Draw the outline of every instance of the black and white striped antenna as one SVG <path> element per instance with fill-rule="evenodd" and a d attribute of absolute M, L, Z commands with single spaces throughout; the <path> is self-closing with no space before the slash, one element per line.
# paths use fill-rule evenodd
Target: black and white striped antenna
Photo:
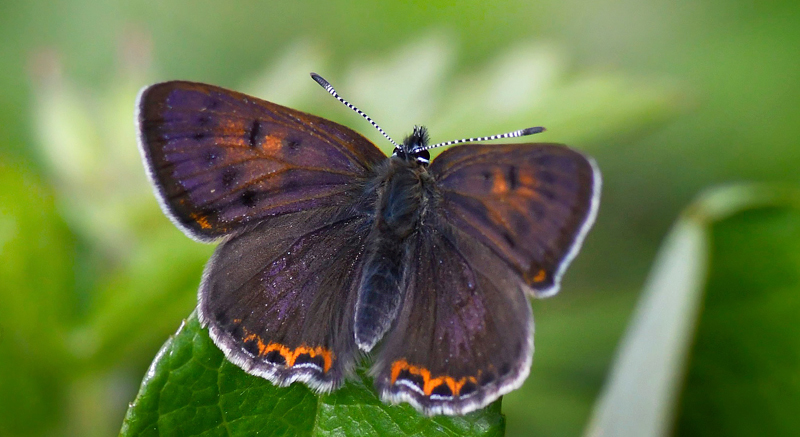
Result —
<path fill-rule="evenodd" d="M 412 151 L 415 152 L 422 151 L 434 148 L 467 142 L 482 141 L 486 141 L 505 138 L 512 138 L 530 135 L 545 131 L 544 127 L 538 126 L 540 127 L 534 127 L 518 130 L 512 132 L 501 134 L 483 137 L 468 138 L 444 142 L 428 146 Z"/>
<path fill-rule="evenodd" d="M 367 115 L 356 107 L 340 97 L 331 84 L 319 75 L 312 72 L 311 77 L 329 93 L 342 103 L 363 117 L 398 149 L 400 145 L 394 141 L 390 136 Z"/>
<path fill-rule="evenodd" d="M 512 138 L 530 135 L 545 131 L 544 127 L 539 126 L 537 127 L 532 127 L 502 134 L 483 137 L 468 138 L 443 142 L 409 151 L 415 153 L 439 147 L 468 142 L 483 141 L 488 141 L 497 139 Z M 319 75 L 312 72 L 311 77 L 329 93 L 342 103 L 363 117 L 397 148 L 401 146 L 396 142 L 379 126 L 367 115 L 356 107 L 340 97 L 331 84 Z"/>

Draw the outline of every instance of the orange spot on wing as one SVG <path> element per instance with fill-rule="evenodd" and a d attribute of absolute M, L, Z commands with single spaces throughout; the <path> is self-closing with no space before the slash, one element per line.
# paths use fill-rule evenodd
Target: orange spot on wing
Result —
<path fill-rule="evenodd" d="M 433 378 L 429 370 L 423 367 L 409 364 L 406 360 L 402 359 L 392 363 L 391 372 L 391 384 L 395 384 L 400 374 L 404 370 L 413 375 L 420 376 L 423 380 L 423 385 L 422 390 L 426 396 L 430 396 L 435 388 L 443 383 L 447 385 L 453 394 L 453 396 L 458 396 L 464 385 L 468 382 L 477 383 L 476 376 L 469 376 L 463 377 L 457 380 L 450 376 L 444 375 Z"/>
<path fill-rule="evenodd" d="M 258 356 L 264 356 L 273 351 L 277 351 L 284 359 L 286 368 L 293 367 L 298 357 L 303 354 L 307 354 L 312 357 L 321 356 L 323 360 L 323 372 L 325 373 L 329 371 L 335 358 L 335 354 L 330 350 L 321 346 L 311 347 L 306 345 L 302 345 L 293 349 L 279 343 L 272 342 L 265 344 L 260 336 L 254 333 L 248 333 L 247 329 L 243 327 L 245 335 L 242 339 L 243 342 L 257 341 L 257 345 L 259 352 Z"/>
<path fill-rule="evenodd" d="M 535 178 L 529 173 L 524 172 L 520 172 L 519 176 L 518 174 L 519 185 L 526 187 L 534 187 L 535 185 Z"/>
<path fill-rule="evenodd" d="M 404 360 L 400 360 L 393 362 L 392 366 L 391 375 L 391 385 L 395 383 L 401 371 L 410 365 Z"/>
<path fill-rule="evenodd" d="M 537 273 L 533 278 L 534 283 L 535 282 L 540 282 L 544 281 L 547 277 L 547 273 L 544 269 L 540 269 Z"/>
<path fill-rule="evenodd" d="M 240 137 L 243 130 L 243 123 L 240 121 L 231 119 L 227 119 L 223 116 L 218 118 L 218 122 L 214 130 L 215 135 L 223 136 L 226 138 L 224 146 L 235 145 L 239 146 L 244 144 L 243 138 L 237 138 Z"/>
<path fill-rule="evenodd" d="M 265 355 L 267 347 L 259 337 L 258 339 L 258 343 L 259 355 Z"/>
<path fill-rule="evenodd" d="M 503 194 L 508 192 L 509 188 L 505 176 L 500 168 L 495 168 L 492 173 L 493 178 L 492 181 L 493 182 L 491 190 L 493 194 Z"/>
<path fill-rule="evenodd" d="M 191 213 L 190 218 L 200 225 L 201 229 L 209 229 L 212 227 L 211 226 L 208 222 L 207 217 L 196 213 Z"/>
<path fill-rule="evenodd" d="M 242 124 L 233 120 L 225 120 L 219 124 L 219 129 L 223 131 L 225 134 L 230 135 L 238 132 L 242 130 Z"/>
<path fill-rule="evenodd" d="M 280 156 L 283 149 L 283 141 L 284 137 L 280 135 L 276 132 L 271 134 L 266 137 L 263 143 L 262 148 L 268 155 L 273 156 Z"/>

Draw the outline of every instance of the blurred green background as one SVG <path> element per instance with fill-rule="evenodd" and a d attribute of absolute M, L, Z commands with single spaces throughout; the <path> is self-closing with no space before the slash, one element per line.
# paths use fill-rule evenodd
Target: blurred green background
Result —
<path fill-rule="evenodd" d="M 0 394 L 0 435 L 111 435 L 118 432 L 126 409 L 157 349 L 193 309 L 202 266 L 214 248 L 190 241 L 163 216 L 148 185 L 136 147 L 133 120 L 133 101 L 141 86 L 169 79 L 197 80 L 232 88 L 347 124 L 388 150 L 380 135 L 310 81 L 308 72 L 318 72 L 394 137 L 403 137 L 415 123 L 428 125 L 434 142 L 543 125 L 549 130 L 535 139 L 568 143 L 596 157 L 604 177 L 603 198 L 597 223 L 556 298 L 533 302 L 537 336 L 532 373 L 523 387 L 503 399 L 508 435 L 578 435 L 584 430 L 662 239 L 684 208 L 705 188 L 732 182 L 759 182 L 793 188 L 800 182 L 800 3 L 794 1 L 662 0 L 536 1 L 269 2 L 32 0 L 0 2 Z M 772 287 L 771 282 L 753 284 L 754 277 L 779 277 L 783 294 L 760 306 L 759 316 L 739 325 L 701 319 L 697 326 L 734 326 L 744 332 L 779 308 L 784 321 L 796 319 L 797 254 L 769 246 L 752 249 L 766 231 L 776 246 L 799 237 L 797 214 L 769 211 L 742 216 L 710 233 L 730 270 L 711 271 L 709 291 L 737 296 Z M 734 390 L 686 391 L 680 398 L 676 432 L 704 436 L 720 428 L 694 426 L 698 414 L 712 415 Z M 758 339 L 754 354 L 777 354 L 787 386 L 800 387 L 799 340 L 774 340 L 771 332 Z M 737 374 L 708 366 L 687 373 L 687 382 L 708 375 L 736 386 Z M 713 329 L 698 337 L 692 357 L 714 358 Z M 753 308 L 753 302 L 725 310 L 733 318 Z M 772 268 L 772 257 L 791 256 L 786 268 Z M 769 410 L 759 421 L 784 420 Z M 769 394 L 772 386 L 756 385 L 753 390 Z M 773 429 L 784 432 L 796 429 L 784 424 Z M 727 279 L 744 272 L 742 280 Z M 788 322 L 781 329 L 798 329 Z"/>

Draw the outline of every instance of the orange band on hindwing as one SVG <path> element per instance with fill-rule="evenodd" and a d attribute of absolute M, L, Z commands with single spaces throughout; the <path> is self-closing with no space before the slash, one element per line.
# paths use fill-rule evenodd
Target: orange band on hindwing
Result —
<path fill-rule="evenodd" d="M 402 359 L 392 363 L 391 372 L 391 384 L 395 384 L 400 377 L 401 373 L 405 371 L 412 375 L 422 378 L 422 390 L 426 396 L 430 396 L 437 387 L 445 384 L 449 389 L 453 396 L 459 396 L 464 385 L 468 383 L 477 384 L 477 378 L 474 376 L 468 376 L 456 379 L 447 375 L 432 377 L 430 371 L 426 368 L 409 364 L 406 360 Z"/>
<path fill-rule="evenodd" d="M 261 337 L 254 333 L 248 333 L 247 329 L 243 327 L 245 335 L 241 340 L 246 343 L 254 341 L 257 342 L 258 356 L 265 357 L 272 352 L 277 352 L 283 358 L 285 367 L 290 368 L 295 365 L 298 358 L 302 355 L 308 355 L 310 358 L 321 357 L 323 361 L 322 369 L 325 374 L 329 371 L 335 358 L 335 354 L 330 350 L 321 346 L 312 347 L 304 344 L 294 348 L 290 348 L 282 344 L 274 342 L 265 343 Z"/>

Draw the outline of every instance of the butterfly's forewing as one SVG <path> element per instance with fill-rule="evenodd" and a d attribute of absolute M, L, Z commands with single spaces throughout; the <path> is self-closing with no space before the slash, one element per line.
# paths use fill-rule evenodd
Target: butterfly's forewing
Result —
<path fill-rule="evenodd" d="M 601 180 L 599 171 L 591 159 L 565 146 L 554 144 L 511 144 L 507 145 L 468 145 L 449 149 L 434 160 L 430 167 L 441 195 L 441 214 L 453 225 L 487 246 L 512 267 L 537 296 L 545 296 L 557 292 L 561 275 L 577 252 L 594 219 L 599 202 Z"/>
<path fill-rule="evenodd" d="M 533 323 L 529 305 L 520 280 L 514 271 L 488 248 L 430 213 L 413 240 L 415 253 L 409 271 L 406 296 L 393 328 L 381 348 L 374 372 L 376 385 L 384 400 L 392 402 L 407 401 L 425 414 L 463 414 L 481 407 L 519 386 L 528 375 L 532 355 Z"/>
<path fill-rule="evenodd" d="M 372 167 L 386 158 L 371 142 L 348 128 L 315 116 L 214 86 L 189 82 L 174 81 L 154 85 L 142 90 L 137 104 L 140 148 L 164 210 L 188 236 L 205 242 L 241 230 L 246 225 L 266 217 L 314 208 L 345 205 L 354 186 L 372 175 Z"/>

